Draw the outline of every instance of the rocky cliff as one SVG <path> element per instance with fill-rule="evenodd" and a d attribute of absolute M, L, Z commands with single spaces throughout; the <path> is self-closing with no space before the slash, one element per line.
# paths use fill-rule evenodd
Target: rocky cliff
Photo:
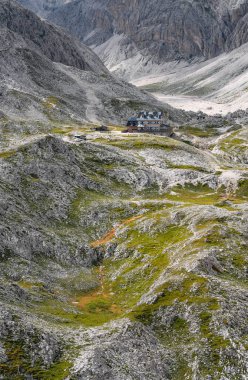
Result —
<path fill-rule="evenodd" d="M 118 65 L 127 59 L 138 55 L 143 67 L 149 63 L 158 64 L 174 60 L 191 60 L 197 58 L 208 59 L 228 50 L 235 48 L 248 41 L 247 26 L 248 18 L 248 6 L 247 1 L 234 1 L 190 0 L 186 1 L 158 0 L 151 1 L 141 0 L 118 2 L 111 0 L 99 1 L 77 0 L 56 9 L 48 15 L 49 20 L 63 27 L 90 46 L 94 48 L 110 69 L 122 70 Z"/>
<path fill-rule="evenodd" d="M 36 52 L 54 62 L 61 63 L 65 65 L 75 67 L 79 69 L 91 71 L 100 74 L 106 73 L 107 71 L 104 66 L 94 53 L 84 45 L 78 43 L 71 38 L 67 36 L 56 28 L 42 21 L 32 13 L 18 5 L 15 1 L 2 0 L 0 4 L 0 26 L 3 33 L 5 32 L 13 35 L 12 39 L 19 39 L 14 45 L 20 44 L 20 49 L 25 47 Z M 2 38 L 5 37 L 5 45 L 3 45 L 2 53 L 7 51 L 11 46 L 8 40 L 8 36 L 3 35 Z"/>

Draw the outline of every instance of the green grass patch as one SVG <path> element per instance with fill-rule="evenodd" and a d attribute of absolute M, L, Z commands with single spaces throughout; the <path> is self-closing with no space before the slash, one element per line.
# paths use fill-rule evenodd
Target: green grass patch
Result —
<path fill-rule="evenodd" d="M 91 303 L 81 310 L 75 306 L 70 305 L 69 302 L 59 302 L 55 300 L 48 299 L 41 304 L 37 304 L 35 310 L 36 314 L 49 321 L 61 326 L 68 326 L 72 327 L 87 326 L 85 327 L 99 326 L 110 321 L 119 317 L 119 314 L 117 314 L 111 310 L 111 302 L 107 302 L 99 296 L 100 298 Z"/>
<path fill-rule="evenodd" d="M 149 148 L 156 149 L 171 150 L 175 148 L 180 149 L 182 144 L 178 141 L 165 137 L 159 136 L 161 137 L 147 136 L 132 136 L 128 137 L 126 136 L 125 138 L 121 138 L 108 140 L 104 140 L 104 143 L 110 145 L 121 148 L 122 149 L 136 149 L 136 150 Z M 95 141 L 98 142 L 97 138 Z M 103 142 L 102 140 L 99 142 Z"/>
<path fill-rule="evenodd" d="M 243 179 L 245 180 L 240 181 L 237 192 L 236 191 L 236 195 L 240 197 L 244 197 L 247 198 L 248 196 L 248 179 Z"/>
<path fill-rule="evenodd" d="M 191 170 L 203 172 L 207 172 L 207 170 L 203 169 L 200 165 L 199 163 L 199 166 L 187 165 L 176 165 L 170 164 L 170 167 L 174 169 Z"/>
<path fill-rule="evenodd" d="M 228 347 L 230 343 L 229 340 L 228 340 L 221 336 L 214 333 L 213 328 L 211 325 L 212 317 L 212 313 L 208 311 L 203 311 L 199 316 L 201 321 L 200 326 L 200 330 L 202 335 L 206 340 L 207 338 L 207 344 L 209 345 L 210 349 L 210 360 L 214 363 L 218 364 L 220 360 L 220 350 Z"/>
<path fill-rule="evenodd" d="M 126 251 L 130 256 L 124 260 L 110 261 L 112 260 L 105 260 L 106 272 L 106 277 L 109 285 L 115 295 L 115 299 L 117 304 L 122 306 L 126 310 L 136 306 L 142 295 L 148 291 L 150 287 L 154 282 L 167 267 L 170 263 L 170 259 L 166 250 L 169 247 L 186 240 L 191 234 L 186 227 L 172 226 L 161 232 L 144 233 L 137 228 L 136 222 L 130 223 L 125 239 Z M 119 272 L 118 277 L 113 281 L 109 280 L 112 272 Z M 121 243 L 122 237 L 117 238 L 118 243 Z M 139 252 L 138 258 L 134 253 Z"/>
<path fill-rule="evenodd" d="M 68 134 L 73 131 L 73 127 L 54 127 L 51 131 L 52 134 L 58 134 L 63 135 Z"/>
<path fill-rule="evenodd" d="M 70 374 L 70 370 L 72 367 L 72 363 L 68 361 L 64 360 L 66 361 L 61 361 L 57 363 L 50 365 L 52 366 L 48 369 L 43 369 L 39 370 L 37 374 L 35 374 L 34 378 L 44 380 L 42 379 L 57 380 L 65 380 Z"/>
<path fill-rule="evenodd" d="M 185 126 L 181 127 L 182 132 L 187 134 L 202 138 L 207 138 L 216 136 L 221 134 L 218 130 L 215 125 L 204 125 L 204 127 Z"/>
<path fill-rule="evenodd" d="M 14 150 L 9 150 L 11 151 L 0 152 L 0 158 L 1 158 L 5 159 L 10 157 L 14 155 L 15 153 L 16 155 L 16 151 Z"/>
<path fill-rule="evenodd" d="M 91 190 L 87 189 L 78 189 L 75 197 L 71 203 L 71 204 L 68 217 L 71 223 L 77 223 L 79 220 L 81 214 L 85 208 L 90 206 L 92 203 L 97 202 L 103 202 L 110 199 L 107 196 L 98 191 Z"/>
<path fill-rule="evenodd" d="M 47 110 L 51 110 L 56 107 L 59 103 L 59 99 L 58 98 L 53 96 L 50 96 L 48 97 L 44 100 L 43 100 L 42 104 L 45 109 Z"/>
<path fill-rule="evenodd" d="M 129 229 L 127 237 L 127 249 L 137 249 L 143 254 L 147 254 L 152 255 L 161 253 L 164 249 L 170 245 L 177 243 L 186 239 L 190 236 L 190 232 L 188 231 L 187 227 L 173 226 L 164 231 L 156 233 L 157 232 L 149 233 L 145 233 L 134 228 L 133 229 Z"/>
<path fill-rule="evenodd" d="M 214 298 L 209 295 L 208 290 L 208 280 L 205 278 L 191 273 L 185 274 L 181 273 L 181 280 L 175 278 L 175 281 L 169 281 L 157 288 L 157 299 L 153 304 L 149 305 L 143 304 L 133 310 L 131 317 L 139 320 L 146 324 L 150 324 L 154 315 L 154 312 L 161 307 L 165 307 L 172 306 L 176 301 L 180 303 L 191 304 L 196 306 L 199 305 L 199 306 L 204 305 L 204 308 L 210 308 L 218 309 L 218 302 Z"/>
<path fill-rule="evenodd" d="M 69 375 L 72 364 L 68 361 L 60 359 L 55 363 L 53 363 L 48 369 L 43 365 L 40 360 L 34 362 L 29 355 L 27 347 L 25 347 L 25 343 L 20 341 L 10 340 L 12 341 L 6 341 L 4 344 L 5 351 L 8 358 L 6 362 L 0 364 L 0 372 L 4 377 L 4 379 L 19 380 L 29 378 L 33 378 L 39 380 L 48 379 L 59 380 L 63 380 Z"/>
<path fill-rule="evenodd" d="M 172 193 L 168 194 L 166 194 L 166 198 L 169 200 L 193 204 L 206 205 L 212 205 L 218 202 L 221 198 L 220 194 L 207 186 L 202 185 L 200 184 L 195 186 L 191 184 L 187 184 L 183 187 L 184 186 L 177 186 L 171 189 Z"/>
<path fill-rule="evenodd" d="M 31 282 L 23 280 L 22 280 L 18 282 L 17 285 L 24 289 L 31 289 L 35 287 L 35 288 L 40 287 L 38 288 L 44 287 L 44 284 L 39 282 Z"/>

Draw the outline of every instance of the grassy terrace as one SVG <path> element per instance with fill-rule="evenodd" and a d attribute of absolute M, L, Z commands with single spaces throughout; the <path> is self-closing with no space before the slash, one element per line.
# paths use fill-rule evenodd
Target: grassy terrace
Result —
<path fill-rule="evenodd" d="M 109 139 L 109 140 L 101 138 L 95 140 L 95 142 L 109 145 L 117 147 L 125 150 L 130 149 L 135 149 L 133 150 L 150 148 L 157 149 L 166 149 L 170 150 L 176 148 L 180 149 L 182 145 L 180 142 L 166 137 L 157 137 L 147 135 L 143 136 L 137 135 L 133 135 L 127 136 L 123 135 L 123 136 L 116 138 Z"/>
<path fill-rule="evenodd" d="M 248 149 L 247 140 L 247 135 L 244 134 L 242 130 L 237 130 L 239 131 L 235 131 L 230 134 L 225 138 L 221 140 L 220 147 L 223 151 L 227 152 L 231 149 Z"/>

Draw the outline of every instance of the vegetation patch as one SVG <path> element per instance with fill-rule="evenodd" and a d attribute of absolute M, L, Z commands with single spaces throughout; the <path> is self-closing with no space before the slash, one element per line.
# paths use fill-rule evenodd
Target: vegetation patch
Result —
<path fill-rule="evenodd" d="M 181 186 L 181 185 L 171 188 L 171 193 L 165 195 L 167 199 L 181 202 L 188 203 L 204 205 L 210 205 L 214 204 L 220 200 L 221 198 L 220 194 L 219 194 L 208 187 L 208 186 L 200 184 L 196 185 L 189 184 L 185 184 L 185 186 Z"/>
<path fill-rule="evenodd" d="M 33 378 L 38 380 L 49 379 L 60 380 L 64 380 L 69 374 L 72 364 L 68 361 L 60 359 L 47 368 L 40 360 L 33 362 L 29 354 L 27 346 L 25 350 L 25 342 L 20 341 L 16 340 L 9 340 L 4 343 L 5 351 L 8 358 L 6 362 L 0 364 L 0 372 L 4 377 L 6 379 L 20 380 L 28 378 Z"/>
<path fill-rule="evenodd" d="M 59 103 L 59 99 L 53 96 L 51 96 L 47 97 L 44 101 L 43 99 L 43 107 L 47 110 L 51 110 L 55 108 L 56 108 L 56 107 Z"/>
<path fill-rule="evenodd" d="M 16 151 L 15 150 L 11 150 L 11 151 L 0 152 L 0 160 L 1 158 L 5 159 L 11 157 L 16 154 Z"/>
<path fill-rule="evenodd" d="M 243 179 L 245 180 L 240 181 L 237 192 L 236 191 L 236 195 L 240 197 L 244 197 L 247 198 L 248 196 L 248 179 Z"/>
<path fill-rule="evenodd" d="M 125 138 L 119 139 L 121 138 L 116 139 L 106 140 L 106 144 L 118 147 L 124 149 L 138 149 L 136 150 L 149 148 L 156 149 L 171 150 L 175 148 L 180 149 L 181 145 L 181 143 L 175 140 L 171 139 L 167 137 L 157 137 L 151 136 L 147 135 L 149 136 L 131 136 L 129 137 L 125 136 Z"/>
<path fill-rule="evenodd" d="M 181 129 L 183 133 L 191 135 L 202 138 L 207 138 L 216 136 L 221 135 L 221 133 L 215 125 L 204 125 L 204 127 L 200 127 L 187 125 L 182 127 L 181 128 Z"/>

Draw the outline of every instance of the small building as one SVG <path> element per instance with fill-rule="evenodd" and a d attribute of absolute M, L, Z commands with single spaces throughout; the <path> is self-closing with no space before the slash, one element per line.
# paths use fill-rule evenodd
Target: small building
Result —
<path fill-rule="evenodd" d="M 86 141 L 87 139 L 86 135 L 76 135 L 78 134 L 74 135 L 74 139 L 75 138 L 78 140 L 82 140 Z"/>
<path fill-rule="evenodd" d="M 95 131 L 100 132 L 105 132 L 109 131 L 108 127 L 104 125 L 100 125 L 102 126 L 96 127 L 94 129 Z"/>
<path fill-rule="evenodd" d="M 126 132 L 133 133 L 148 133 L 164 135 L 170 136 L 173 134 L 173 130 L 171 126 L 165 122 L 162 112 L 156 112 L 142 111 L 138 113 L 137 117 L 131 117 L 128 119 Z"/>

